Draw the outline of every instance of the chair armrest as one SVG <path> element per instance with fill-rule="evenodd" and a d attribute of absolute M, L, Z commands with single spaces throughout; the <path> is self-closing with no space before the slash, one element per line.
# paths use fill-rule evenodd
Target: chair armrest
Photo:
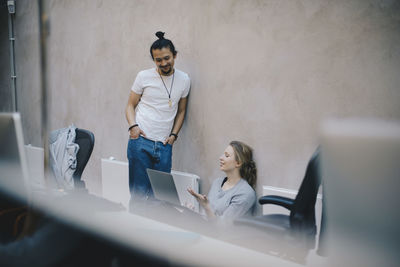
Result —
<path fill-rule="evenodd" d="M 281 206 L 289 210 L 291 210 L 293 206 L 294 202 L 294 200 L 290 198 L 279 196 L 271 195 L 267 195 L 269 196 L 263 196 L 259 198 L 259 202 L 261 205 L 268 204 L 272 204 Z"/>

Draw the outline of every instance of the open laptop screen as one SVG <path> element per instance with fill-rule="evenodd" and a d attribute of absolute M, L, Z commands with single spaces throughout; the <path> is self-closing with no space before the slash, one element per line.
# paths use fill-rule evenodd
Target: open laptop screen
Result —
<path fill-rule="evenodd" d="M 151 169 L 147 169 L 148 176 L 153 190 L 154 195 L 156 199 L 168 202 L 177 206 L 181 206 L 181 205 L 172 174 Z"/>
<path fill-rule="evenodd" d="M 27 189 L 28 181 L 27 165 L 25 156 L 24 145 L 21 122 L 19 113 L 0 113 L 0 190 L 4 193 L 22 201 L 26 200 L 28 191 Z"/>

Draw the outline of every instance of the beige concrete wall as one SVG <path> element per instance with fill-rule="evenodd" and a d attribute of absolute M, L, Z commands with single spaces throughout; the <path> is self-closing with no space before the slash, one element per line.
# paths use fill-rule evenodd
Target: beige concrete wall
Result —
<path fill-rule="evenodd" d="M 176 67 L 187 72 L 193 80 L 186 121 L 173 150 L 173 168 L 198 174 L 203 180 L 202 190 L 207 191 L 212 180 L 222 175 L 218 168 L 218 158 L 230 140 L 242 140 L 254 148 L 259 172 L 258 191 L 260 195 L 262 185 L 267 185 L 297 189 L 301 181 L 307 161 L 318 143 L 318 125 L 326 116 L 370 116 L 400 120 L 400 10 L 398 1 L 367 1 L 363 0 L 341 1 L 318 0 L 314 1 L 217 1 L 150 1 L 104 1 L 82 0 L 78 1 L 51 1 L 49 7 L 51 27 L 48 42 L 51 128 L 55 129 L 73 123 L 79 127 L 92 130 L 96 137 L 96 145 L 85 174 L 93 191 L 100 192 L 100 158 L 112 156 L 125 161 L 128 136 L 124 112 L 130 88 L 138 71 L 153 66 L 148 50 L 155 38 L 154 33 L 160 29 L 174 42 L 178 51 Z M 24 92 L 37 87 L 37 71 L 29 60 L 37 51 L 36 28 L 30 24 L 36 15 L 31 1 L 19 1 L 19 5 L 29 6 L 30 10 L 26 15 L 18 15 L 20 37 L 18 69 L 24 75 L 18 89 Z M 27 92 L 22 101 L 26 105 L 25 116 L 33 116 L 30 110 L 37 112 L 37 98 Z M 29 136 L 38 134 L 38 130 L 25 121 Z"/>
<path fill-rule="evenodd" d="M 16 1 L 15 34 L 15 52 L 17 83 L 17 100 L 18 110 L 21 114 L 24 131 L 24 139 L 27 144 L 44 147 L 41 137 L 42 132 L 41 125 L 41 100 L 39 52 L 39 22 L 37 1 L 21 0 L 23 1 Z"/>

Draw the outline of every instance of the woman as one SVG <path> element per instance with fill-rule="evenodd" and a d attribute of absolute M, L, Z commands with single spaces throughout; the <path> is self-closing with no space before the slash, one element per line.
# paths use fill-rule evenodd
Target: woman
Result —
<path fill-rule="evenodd" d="M 209 192 L 208 196 L 196 193 L 189 187 L 188 192 L 193 195 L 204 209 L 208 218 L 211 219 L 218 217 L 225 219 L 232 220 L 241 216 L 251 214 L 254 205 L 256 200 L 256 194 L 254 189 L 256 182 L 256 166 L 252 154 L 252 149 L 244 143 L 237 141 L 232 141 L 226 149 L 220 159 L 220 169 L 225 172 L 226 178 L 219 178 L 214 181 Z"/>

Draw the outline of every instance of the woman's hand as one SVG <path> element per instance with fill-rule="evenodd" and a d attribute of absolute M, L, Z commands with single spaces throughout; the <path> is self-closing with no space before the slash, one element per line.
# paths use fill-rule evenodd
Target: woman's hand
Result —
<path fill-rule="evenodd" d="M 215 216 L 215 215 L 211 208 L 209 204 L 209 201 L 206 195 L 204 195 L 197 193 L 191 188 L 190 187 L 186 190 L 193 196 L 194 196 L 199 203 L 204 209 L 206 213 L 209 218 L 214 218 Z"/>
<path fill-rule="evenodd" d="M 203 206 L 203 207 L 209 204 L 208 197 L 207 199 L 206 195 L 199 194 L 195 192 L 192 188 L 188 188 L 187 191 L 193 196 L 194 196 L 201 206 Z"/>

